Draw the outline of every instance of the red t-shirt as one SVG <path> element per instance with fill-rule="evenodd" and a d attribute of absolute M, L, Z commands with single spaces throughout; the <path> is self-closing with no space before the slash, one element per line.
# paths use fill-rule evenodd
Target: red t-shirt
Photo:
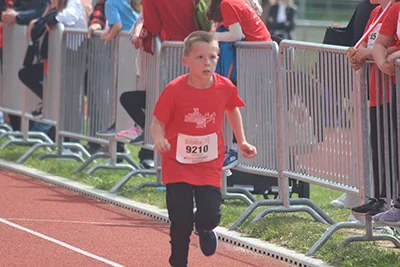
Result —
<path fill-rule="evenodd" d="M 377 105 L 376 96 L 376 66 L 374 63 L 371 67 L 370 78 L 370 106 L 374 107 Z M 371 32 L 364 41 L 367 45 L 367 49 L 368 48 L 372 49 L 373 45 L 382 26 L 382 22 L 386 16 L 383 16 Z M 382 6 L 378 6 L 370 13 L 370 17 L 364 31 L 364 32 L 368 31 L 371 25 L 377 20 L 379 16 L 383 11 Z M 383 104 L 383 93 L 382 89 L 383 89 L 382 77 L 380 75 L 379 79 L 380 87 L 380 103 Z M 386 94 L 387 98 L 387 102 L 390 102 L 390 92 L 389 83 L 387 80 L 386 89 L 387 89 Z M 390 46 L 396 46 L 396 41 L 393 40 Z"/>
<path fill-rule="evenodd" d="M 165 124 L 165 138 L 169 141 L 171 148 L 168 152 L 162 153 L 162 178 L 164 184 L 183 182 L 198 186 L 209 185 L 217 187 L 221 187 L 222 167 L 224 159 L 225 149 L 222 129 L 224 120 L 224 114 L 225 110 L 230 110 L 245 105 L 238 95 L 238 89 L 230 80 L 217 74 L 214 74 L 215 83 L 210 87 L 205 89 L 198 89 L 193 87 L 188 84 L 188 74 L 177 78 L 168 84 L 160 96 L 153 112 L 154 116 L 161 122 Z M 211 161 L 193 164 L 185 164 L 181 163 L 176 160 L 177 143 L 177 137 L 178 133 L 193 136 L 202 136 L 216 133 L 218 142 L 218 149 L 217 158 Z"/>
<path fill-rule="evenodd" d="M 223 24 L 228 27 L 233 24 L 239 22 L 241 26 L 243 33 L 245 36 L 245 41 L 272 41 L 271 36 L 267 28 L 260 18 L 250 6 L 242 0 L 222 0 L 220 4 L 220 8 L 223 20 Z"/>
<path fill-rule="evenodd" d="M 146 30 L 155 35 L 161 33 L 162 29 L 165 31 L 165 39 L 162 40 L 182 41 L 191 33 L 197 30 L 194 20 L 194 8 L 192 0 L 146 0 L 142 1 L 144 22 L 143 26 Z"/>
<path fill-rule="evenodd" d="M 388 11 L 388 12 L 383 22 L 380 30 L 379 33 L 383 35 L 389 36 L 393 36 L 395 40 L 396 44 L 396 51 L 400 50 L 400 22 L 399 18 L 400 6 L 400 2 L 397 2 L 392 5 Z"/>

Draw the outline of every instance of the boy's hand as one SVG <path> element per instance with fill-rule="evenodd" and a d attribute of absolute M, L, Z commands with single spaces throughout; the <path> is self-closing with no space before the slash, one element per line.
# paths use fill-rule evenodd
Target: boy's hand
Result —
<path fill-rule="evenodd" d="M 154 142 L 154 147 L 155 151 L 160 153 L 169 151 L 171 146 L 170 145 L 167 139 L 163 138 L 162 139 L 156 140 Z"/>
<path fill-rule="evenodd" d="M 245 142 L 240 145 L 240 150 L 242 153 L 243 157 L 247 158 L 248 159 L 255 157 L 257 154 L 257 152 L 256 147 L 246 142 Z"/>

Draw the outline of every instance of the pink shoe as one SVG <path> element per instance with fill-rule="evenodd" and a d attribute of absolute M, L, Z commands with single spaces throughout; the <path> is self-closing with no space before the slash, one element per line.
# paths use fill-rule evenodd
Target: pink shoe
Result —
<path fill-rule="evenodd" d="M 135 126 L 127 130 L 122 131 L 117 134 L 118 137 L 123 137 L 129 139 L 135 139 L 140 135 L 142 131 L 139 126 Z"/>

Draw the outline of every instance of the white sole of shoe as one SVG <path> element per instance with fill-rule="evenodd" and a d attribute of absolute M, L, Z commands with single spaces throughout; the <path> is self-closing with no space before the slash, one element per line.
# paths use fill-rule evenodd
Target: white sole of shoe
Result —
<path fill-rule="evenodd" d="M 115 136 L 115 133 L 110 134 L 112 133 L 96 133 L 97 136 L 104 137 L 111 137 Z"/>

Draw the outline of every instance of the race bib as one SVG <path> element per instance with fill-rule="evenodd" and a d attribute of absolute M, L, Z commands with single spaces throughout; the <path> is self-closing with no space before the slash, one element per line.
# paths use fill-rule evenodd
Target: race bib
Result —
<path fill-rule="evenodd" d="M 372 48 L 375 41 L 378 36 L 378 34 L 380 30 L 382 23 L 377 24 L 376 26 L 370 34 L 368 40 L 367 48 L 373 49 Z"/>
<path fill-rule="evenodd" d="M 194 164 L 198 163 L 207 162 L 214 160 L 218 157 L 218 137 L 216 133 L 211 134 L 202 136 L 193 136 L 181 134 L 178 134 L 177 142 L 176 159 L 179 162 L 185 164 Z"/>

